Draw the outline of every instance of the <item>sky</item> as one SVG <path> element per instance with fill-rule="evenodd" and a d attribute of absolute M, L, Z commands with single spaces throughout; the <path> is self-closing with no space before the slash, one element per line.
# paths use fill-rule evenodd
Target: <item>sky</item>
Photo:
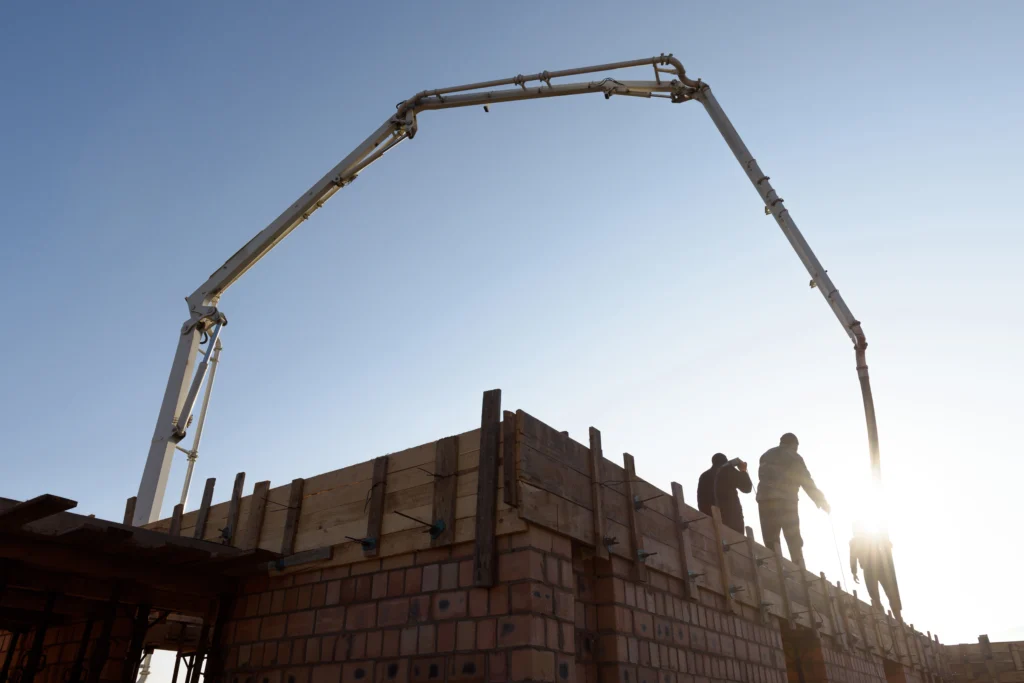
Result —
<path fill-rule="evenodd" d="M 328 3 L 11 3 L 0 4 L 0 285 L 7 294 L 0 403 L 6 453 L 0 496 L 22 499 L 49 492 L 79 500 L 79 511 L 120 520 L 126 498 L 136 493 L 180 325 L 188 317 L 183 298 L 387 118 L 398 101 L 429 88 L 672 52 L 712 89 L 865 329 L 875 394 L 888 515 L 906 618 L 950 643 L 1024 638 L 1024 600 L 1013 582 L 1021 565 L 1021 358 L 1024 234 L 1017 191 L 1024 137 L 1020 3 L 575 3 Z M 523 409 L 584 442 L 590 425 L 601 429 L 606 457 L 632 452 L 640 476 L 666 489 L 676 480 L 690 493 L 717 450 L 752 463 L 786 431 L 796 432 L 809 468 L 834 507 L 831 519 L 803 500 L 807 564 L 840 581 L 852 519 L 862 513 L 870 463 L 852 346 L 699 103 L 587 96 L 421 114 L 418 134 L 361 175 L 224 294 L 224 349 L 195 477 L 284 483 L 470 429 L 478 423 L 482 391 L 501 387 L 504 409 Z M 174 463 L 164 513 L 176 502 L 184 471 L 184 456 Z M 759 528 L 753 496 L 743 498 L 749 525 Z"/>

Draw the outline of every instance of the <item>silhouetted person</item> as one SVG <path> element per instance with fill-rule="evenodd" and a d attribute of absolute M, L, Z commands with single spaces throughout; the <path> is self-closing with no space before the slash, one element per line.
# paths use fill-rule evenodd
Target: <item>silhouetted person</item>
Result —
<path fill-rule="evenodd" d="M 868 533 L 859 525 L 855 525 L 854 535 L 850 542 L 850 564 L 854 582 L 860 583 L 858 576 L 858 561 L 864 572 L 864 583 L 872 602 L 872 607 L 881 611 L 879 583 L 884 590 L 892 611 L 898 618 L 902 608 L 892 560 L 892 545 L 886 533 Z"/>
<path fill-rule="evenodd" d="M 752 482 L 747 471 L 747 463 L 740 461 L 738 466 L 728 465 L 728 459 L 724 454 L 716 453 L 712 459 L 712 467 L 700 476 L 697 491 L 698 509 L 710 517 L 712 506 L 717 505 L 720 509 L 723 524 L 742 534 L 744 533 L 744 518 L 738 492 L 750 493 L 752 489 Z"/>
<path fill-rule="evenodd" d="M 761 456 L 759 466 L 759 481 L 756 499 L 758 503 L 760 520 L 764 542 L 768 547 L 781 551 L 780 532 L 784 534 L 792 561 L 803 566 L 802 546 L 803 542 L 800 532 L 798 505 L 799 488 L 803 488 L 818 507 L 830 513 L 830 508 L 823 493 L 816 487 L 803 459 L 797 451 L 799 443 L 795 435 L 788 433 L 781 437 L 779 446 L 771 449 Z"/>

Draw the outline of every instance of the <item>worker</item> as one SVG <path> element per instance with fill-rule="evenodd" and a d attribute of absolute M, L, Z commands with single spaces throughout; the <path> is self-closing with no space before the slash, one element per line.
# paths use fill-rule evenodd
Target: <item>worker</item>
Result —
<path fill-rule="evenodd" d="M 738 492 L 750 493 L 753 485 L 747 470 L 747 463 L 740 460 L 737 465 L 732 465 L 724 454 L 716 453 L 712 458 L 712 467 L 700 475 L 697 492 L 698 508 L 702 513 L 710 516 L 712 505 L 720 508 L 722 522 L 727 526 L 742 534 L 744 533 L 744 518 Z"/>
<path fill-rule="evenodd" d="M 898 618 L 902 609 L 892 559 L 892 545 L 887 533 L 867 533 L 860 523 L 854 525 L 854 534 L 850 542 L 850 564 L 854 583 L 860 583 L 858 575 L 858 562 L 864 571 L 864 581 L 874 609 L 882 611 L 879 589 L 879 583 L 884 590 L 891 609 Z"/>
<path fill-rule="evenodd" d="M 830 507 L 824 495 L 816 486 L 798 450 L 799 443 L 795 434 L 787 433 L 781 437 L 779 446 L 769 450 L 761 456 L 759 464 L 759 483 L 756 497 L 764 543 L 771 549 L 780 550 L 780 532 L 784 534 L 792 561 L 803 567 L 802 540 L 800 532 L 798 505 L 799 488 L 803 489 L 818 507 L 830 513 Z"/>

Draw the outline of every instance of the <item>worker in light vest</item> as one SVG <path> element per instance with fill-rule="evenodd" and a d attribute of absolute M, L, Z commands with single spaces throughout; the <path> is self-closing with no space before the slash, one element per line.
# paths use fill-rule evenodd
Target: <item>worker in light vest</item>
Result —
<path fill-rule="evenodd" d="M 816 486 L 798 450 L 799 443 L 795 434 L 787 433 L 781 437 L 779 446 L 771 449 L 761 456 L 759 465 L 757 499 L 763 539 L 766 546 L 781 551 L 780 533 L 785 535 L 791 558 L 794 563 L 803 566 L 803 559 L 798 508 L 798 495 L 801 487 L 820 509 L 830 512 L 830 507 L 824 495 Z"/>
<path fill-rule="evenodd" d="M 712 457 L 712 467 L 700 475 L 697 492 L 698 509 L 710 517 L 712 506 L 720 507 L 722 523 L 740 533 L 744 534 L 744 515 L 738 492 L 748 493 L 752 492 L 752 482 L 747 470 L 747 463 L 740 460 L 737 465 L 731 464 L 725 454 L 717 453 Z"/>
<path fill-rule="evenodd" d="M 892 612 L 899 618 L 902 607 L 895 576 L 895 572 L 892 560 L 892 545 L 886 532 L 869 533 L 859 523 L 854 526 L 854 535 L 850 542 L 850 565 L 854 582 L 860 583 L 858 575 L 858 563 L 864 571 L 864 583 L 870 597 L 873 608 L 882 611 L 879 589 L 879 583 L 884 590 Z"/>

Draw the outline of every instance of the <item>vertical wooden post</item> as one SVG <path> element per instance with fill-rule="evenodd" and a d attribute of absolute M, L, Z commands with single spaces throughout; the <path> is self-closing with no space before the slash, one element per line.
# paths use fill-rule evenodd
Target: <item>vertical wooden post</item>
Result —
<path fill-rule="evenodd" d="M 386 492 L 386 479 L 389 460 L 387 456 L 381 456 L 374 459 L 367 523 L 366 539 L 372 539 L 372 544 L 364 545 L 363 550 L 364 557 L 375 557 L 379 555 L 381 542 L 383 517 Z"/>
<path fill-rule="evenodd" d="M 592 489 L 592 499 L 593 529 L 595 552 L 597 558 L 605 560 L 609 559 L 609 552 L 605 542 L 603 503 L 603 488 L 601 478 L 601 461 L 603 457 L 601 434 L 596 428 L 590 426 L 589 433 L 590 459 L 589 459 Z"/>
<path fill-rule="evenodd" d="M 180 503 L 174 506 L 171 519 L 170 526 L 168 532 L 170 536 L 176 537 L 181 535 L 182 516 L 184 509 L 184 505 Z"/>
<path fill-rule="evenodd" d="M 863 646 L 866 652 L 871 652 L 871 646 L 867 636 L 867 632 L 864 625 L 864 619 L 860 601 L 857 595 L 857 591 L 854 589 L 853 594 L 852 603 L 855 614 L 854 616 Z M 882 653 L 881 642 L 879 641 L 877 645 L 880 654 Z"/>
<path fill-rule="evenodd" d="M 987 634 L 979 636 L 978 640 L 990 682 L 997 681 L 996 676 L 993 653 L 989 636 Z"/>
<path fill-rule="evenodd" d="M 123 525 L 132 526 L 137 499 L 138 498 L 134 496 L 127 499 L 123 520 Z"/>
<path fill-rule="evenodd" d="M 698 592 L 695 585 L 694 566 L 688 526 L 692 522 L 683 516 L 686 509 L 683 490 L 680 484 L 673 481 L 671 485 L 675 504 L 676 530 L 679 543 L 680 562 L 682 568 L 683 590 L 684 598 L 688 600 L 698 600 Z"/>
<path fill-rule="evenodd" d="M 758 610 L 761 623 L 767 623 L 767 616 L 766 603 L 760 573 L 762 564 L 765 558 L 758 558 L 756 554 L 756 546 L 754 538 L 754 533 L 751 527 L 747 526 L 745 530 L 746 546 L 750 559 L 753 577 L 754 599 Z"/>
<path fill-rule="evenodd" d="M 830 611 L 830 619 L 833 625 L 834 636 L 844 650 L 848 650 L 849 646 L 846 636 L 846 630 L 845 619 L 837 608 L 836 600 L 831 590 L 831 585 L 826 578 L 824 572 L 820 572 L 821 587 L 825 595 L 826 601 Z"/>
<path fill-rule="evenodd" d="M 1024 661 L 1022 661 L 1022 656 L 1016 644 L 1012 643 L 1009 646 L 1011 657 L 1014 664 L 1014 671 L 1024 671 Z"/>
<path fill-rule="evenodd" d="M 211 623 L 217 616 L 216 607 L 216 603 L 212 602 L 205 616 L 204 616 L 191 666 L 188 673 L 186 683 L 199 683 L 199 679 L 208 650 Z"/>
<path fill-rule="evenodd" d="M 627 515 L 631 539 L 632 559 L 635 570 L 636 581 L 647 582 L 647 568 L 643 561 L 645 551 L 643 547 L 642 536 L 636 507 L 639 502 L 639 498 L 635 493 L 633 484 L 636 479 L 634 457 L 627 453 L 623 453 L 625 477 L 625 489 L 627 497 Z"/>
<path fill-rule="evenodd" d="M 261 532 L 265 514 L 270 487 L 270 481 L 262 481 L 255 484 L 251 499 L 245 535 L 240 544 L 241 549 L 252 550 L 258 547 Z"/>
<path fill-rule="evenodd" d="M 224 542 L 228 545 L 235 545 L 237 534 L 240 511 L 240 505 L 244 486 L 245 472 L 240 472 L 236 475 L 228 512 L 227 525 L 223 533 Z"/>
<path fill-rule="evenodd" d="M 143 655 L 144 642 L 149 622 L 150 605 L 139 605 L 136 609 L 128 650 L 123 661 L 121 672 L 121 683 L 132 683 L 136 680 Z"/>
<path fill-rule="evenodd" d="M 712 506 L 712 523 L 720 569 L 720 574 L 722 593 L 725 599 L 726 608 L 731 612 L 738 613 L 738 607 L 734 595 L 734 589 L 728 555 L 722 531 L 722 523 L 720 509 L 716 506 Z"/>
<path fill-rule="evenodd" d="M 32 683 L 38 670 L 42 655 L 44 642 L 49 622 L 52 615 L 56 594 L 51 592 L 47 594 L 42 620 L 37 627 L 27 661 L 21 673 L 20 683 Z"/>
<path fill-rule="evenodd" d="M 120 589 L 119 585 L 115 584 L 108 602 L 105 607 L 100 635 L 92 649 L 87 679 L 87 683 L 99 683 L 102 671 L 109 657 L 110 644 L 114 623 L 117 613 Z"/>
<path fill-rule="evenodd" d="M 450 545 L 454 542 L 455 506 L 457 489 L 458 452 L 459 448 L 457 435 L 441 439 L 436 442 L 433 491 L 433 510 L 431 522 L 444 524 L 444 530 L 430 541 L 432 546 L 441 546 Z"/>
<path fill-rule="evenodd" d="M 304 478 L 295 478 L 291 483 L 289 490 L 288 506 L 286 513 L 285 523 L 282 538 L 281 553 L 284 558 L 293 554 L 295 541 L 302 504 L 304 488 Z"/>
<path fill-rule="evenodd" d="M 496 550 L 495 533 L 496 529 L 497 477 L 500 438 L 501 394 L 500 388 L 484 392 L 482 404 L 477 499 L 476 532 L 473 567 L 473 585 L 483 587 L 493 586 L 496 572 Z"/>
<path fill-rule="evenodd" d="M 197 513 L 195 529 L 193 535 L 194 539 L 203 540 L 205 533 L 216 480 L 215 478 L 208 478 L 206 482 L 200 506 Z"/>
<path fill-rule="evenodd" d="M 224 629 L 229 619 L 233 604 L 233 596 L 228 594 L 219 598 L 216 618 L 211 636 L 206 669 L 204 676 L 204 683 L 219 683 L 223 675 L 225 660 L 225 646 Z"/>
<path fill-rule="evenodd" d="M 781 541 L 777 540 L 773 542 L 774 547 L 771 548 L 775 561 L 775 566 L 779 581 L 781 596 L 783 604 L 783 615 L 789 628 L 794 628 L 795 625 L 793 620 L 792 609 L 788 593 L 788 589 L 786 577 L 780 545 Z"/>
<path fill-rule="evenodd" d="M 503 499 L 505 503 L 513 507 L 518 506 L 518 482 L 517 467 L 520 446 L 519 441 L 518 414 L 511 411 L 504 411 L 502 425 L 502 459 L 503 481 Z"/>
<path fill-rule="evenodd" d="M 85 624 L 82 638 L 80 642 L 74 663 L 70 672 L 68 683 L 81 683 L 82 672 L 85 659 L 90 642 L 90 638 L 95 619 L 91 614 L 87 619 Z"/>

